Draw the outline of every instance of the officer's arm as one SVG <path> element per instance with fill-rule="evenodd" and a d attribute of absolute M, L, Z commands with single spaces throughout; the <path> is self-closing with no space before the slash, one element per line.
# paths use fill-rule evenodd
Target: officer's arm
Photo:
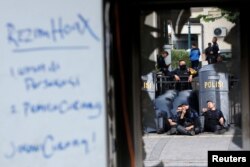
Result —
<path fill-rule="evenodd" d="M 189 75 L 188 80 L 188 82 L 192 82 L 193 76 L 191 75 Z"/>

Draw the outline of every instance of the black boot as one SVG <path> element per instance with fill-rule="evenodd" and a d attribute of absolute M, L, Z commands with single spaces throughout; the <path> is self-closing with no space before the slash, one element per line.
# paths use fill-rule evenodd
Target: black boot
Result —
<path fill-rule="evenodd" d="M 171 126 L 170 130 L 165 134 L 169 135 L 173 135 L 177 134 L 177 130 L 176 126 Z"/>

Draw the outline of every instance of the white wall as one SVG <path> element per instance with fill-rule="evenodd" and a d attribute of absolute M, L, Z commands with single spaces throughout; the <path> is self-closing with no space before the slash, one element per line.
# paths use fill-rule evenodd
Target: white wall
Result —
<path fill-rule="evenodd" d="M 227 34 L 230 30 L 235 24 L 232 23 L 228 21 L 224 18 L 220 18 L 222 19 L 215 20 L 214 22 L 206 22 L 202 20 L 201 21 L 201 22 L 204 26 L 204 45 L 205 49 L 209 41 L 210 42 L 211 42 L 214 35 L 214 29 L 218 27 L 225 27 L 227 30 Z M 192 10 L 192 16 L 190 16 L 194 18 L 196 17 L 200 14 L 207 15 L 211 15 L 214 17 L 219 17 L 221 13 L 220 14 L 220 9 L 216 8 L 211 8 L 198 8 L 201 10 Z M 218 42 L 220 49 L 231 49 L 231 45 L 225 42 L 224 41 L 224 37 L 217 37 L 218 39 L 217 43 Z"/>
<path fill-rule="evenodd" d="M 214 35 L 214 29 L 218 27 L 225 27 L 227 30 L 227 34 L 230 30 L 234 25 L 234 24 L 230 22 L 225 19 L 218 19 L 220 20 L 216 20 L 213 22 L 204 22 L 204 21 L 202 22 L 204 26 L 204 45 L 207 46 L 207 43 L 212 41 L 212 39 Z M 231 44 L 227 43 L 224 41 L 224 37 L 217 37 L 218 39 L 219 48 L 222 49 L 231 49 Z"/>

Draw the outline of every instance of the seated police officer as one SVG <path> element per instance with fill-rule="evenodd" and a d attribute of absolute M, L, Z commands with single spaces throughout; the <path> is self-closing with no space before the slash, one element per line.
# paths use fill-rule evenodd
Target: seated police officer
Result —
<path fill-rule="evenodd" d="M 177 124 L 178 119 L 177 114 L 171 113 L 171 115 L 167 120 L 167 128 L 168 126 L 167 130 L 168 128 L 167 134 L 170 135 L 177 134 L 177 128 L 176 130 Z M 182 111 L 182 107 L 180 104 L 177 108 L 176 112 L 178 113 Z"/>
<path fill-rule="evenodd" d="M 187 68 L 186 63 L 184 60 L 180 60 L 179 63 L 179 68 L 178 68 L 173 71 L 172 70 L 172 75 L 176 81 L 181 81 L 176 83 L 176 90 L 180 91 L 183 90 L 191 90 L 192 88 L 191 83 L 193 78 L 197 73 L 198 72 L 193 69 L 189 68 Z"/>
<path fill-rule="evenodd" d="M 194 134 L 200 133 L 200 125 L 198 113 L 194 110 L 187 104 L 182 104 L 178 106 L 176 116 L 174 116 L 168 119 L 168 121 L 171 127 L 170 131 L 166 134 L 176 134 L 174 133 L 185 135 L 196 135 Z"/>
<path fill-rule="evenodd" d="M 225 126 L 225 119 L 223 115 L 222 111 L 221 111 L 217 109 L 216 110 L 215 103 L 209 100 L 208 102 L 207 100 L 207 108 L 203 108 L 203 114 L 205 118 L 204 127 L 204 131 L 210 132 L 214 132 L 218 134 L 221 134 L 228 130 L 228 128 L 229 127 Z"/>

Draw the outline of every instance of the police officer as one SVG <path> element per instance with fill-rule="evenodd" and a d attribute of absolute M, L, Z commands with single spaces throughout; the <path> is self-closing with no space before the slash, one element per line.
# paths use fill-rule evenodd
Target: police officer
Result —
<path fill-rule="evenodd" d="M 180 81 L 182 82 L 177 82 L 176 85 L 176 90 L 180 91 L 185 90 L 191 90 L 192 88 L 191 83 L 194 75 L 195 76 L 197 73 L 198 72 L 193 69 L 189 68 L 187 68 L 186 63 L 184 60 L 180 60 L 179 63 L 179 68 L 178 68 L 173 71 L 172 72 L 173 78 L 174 76 L 175 81 Z"/>
<path fill-rule="evenodd" d="M 162 51 L 160 55 L 158 56 L 157 61 L 157 68 L 167 76 L 168 74 L 169 76 L 169 68 L 170 64 L 166 64 L 165 59 L 169 54 L 167 51 Z"/>
<path fill-rule="evenodd" d="M 169 135 L 177 134 L 188 135 L 192 135 L 192 136 L 201 132 L 201 125 L 197 111 L 196 111 L 189 106 L 188 104 L 184 103 L 180 105 L 179 105 L 177 109 L 177 113 L 176 115 L 172 115 L 168 120 L 168 125 L 170 126 L 170 130 L 166 133 Z"/>
<path fill-rule="evenodd" d="M 213 37 L 212 42 L 212 52 L 213 56 L 215 59 L 215 64 L 217 62 L 217 58 L 219 54 L 219 46 L 217 42 L 217 37 Z"/>
<path fill-rule="evenodd" d="M 212 64 L 216 63 L 216 60 L 214 55 L 213 52 L 213 51 L 212 45 L 209 41 L 208 46 L 205 50 L 206 59 L 208 63 L 208 64 Z"/>
<path fill-rule="evenodd" d="M 225 121 L 226 121 L 223 114 L 221 110 L 216 109 L 215 104 L 215 103 L 209 100 L 208 102 L 207 100 L 207 108 L 203 108 L 203 114 L 205 118 L 204 129 L 204 131 L 210 132 L 214 132 L 218 134 L 221 134 L 228 130 L 229 127 L 225 126 Z"/>

